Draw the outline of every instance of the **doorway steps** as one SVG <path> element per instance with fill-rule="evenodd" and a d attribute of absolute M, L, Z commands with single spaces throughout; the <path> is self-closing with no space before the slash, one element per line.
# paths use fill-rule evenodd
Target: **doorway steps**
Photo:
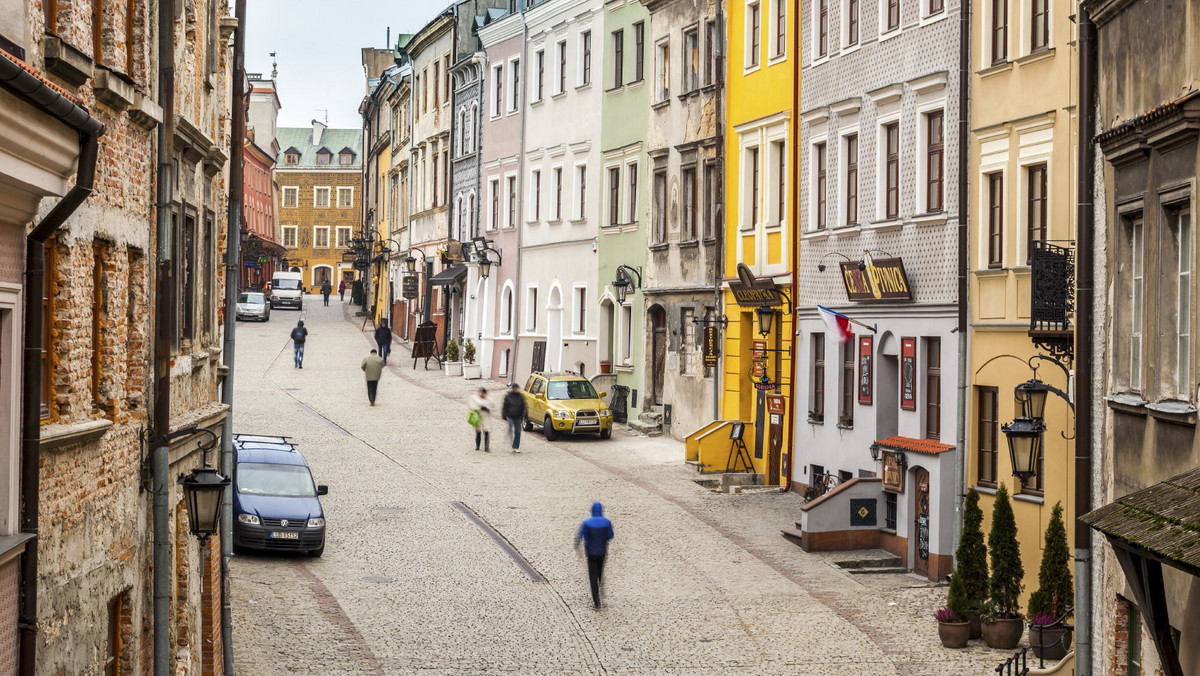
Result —
<path fill-rule="evenodd" d="M 659 436 L 663 433 L 662 426 L 663 415 L 662 406 L 655 406 L 650 410 L 639 413 L 638 418 L 634 420 L 630 420 L 628 424 L 631 429 L 647 436 Z"/>

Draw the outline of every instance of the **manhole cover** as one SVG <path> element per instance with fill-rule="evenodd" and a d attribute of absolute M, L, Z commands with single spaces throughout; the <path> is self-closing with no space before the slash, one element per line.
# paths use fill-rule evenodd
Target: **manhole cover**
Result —
<path fill-rule="evenodd" d="M 359 579 L 362 581 L 372 583 L 390 583 L 395 581 L 394 578 L 383 576 L 364 576 Z"/>
<path fill-rule="evenodd" d="M 373 510 L 378 513 L 387 515 L 392 514 L 398 514 L 406 512 L 406 508 L 400 507 L 380 507 Z"/>

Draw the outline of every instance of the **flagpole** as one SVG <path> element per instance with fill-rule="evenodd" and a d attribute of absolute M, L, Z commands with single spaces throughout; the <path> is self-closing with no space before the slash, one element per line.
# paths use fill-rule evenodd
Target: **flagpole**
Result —
<path fill-rule="evenodd" d="M 849 317 L 846 317 L 847 320 L 852 323 L 867 329 L 874 333 L 877 333 L 877 328 L 866 324 L 862 322 Z"/>

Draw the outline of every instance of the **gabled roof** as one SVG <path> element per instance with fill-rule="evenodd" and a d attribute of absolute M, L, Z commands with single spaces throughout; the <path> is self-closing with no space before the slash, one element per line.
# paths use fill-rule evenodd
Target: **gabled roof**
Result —
<path fill-rule="evenodd" d="M 357 155 L 356 151 L 348 146 L 340 150 L 338 154 L 340 155 L 344 154 Z"/>
<path fill-rule="evenodd" d="M 281 147 L 288 147 L 281 154 L 277 162 L 278 168 L 286 170 L 299 168 L 308 169 L 333 170 L 361 169 L 361 164 L 358 159 L 362 154 L 363 142 L 362 129 L 325 129 L 322 134 L 321 146 L 314 146 L 312 142 L 313 134 L 312 127 L 289 128 L 281 127 L 277 131 L 277 137 Z M 343 153 L 348 150 L 355 159 L 351 165 L 329 164 L 319 165 L 316 160 L 318 152 L 334 154 L 330 147 L 341 147 Z M 289 152 L 298 153 L 300 157 L 298 163 L 287 165 L 283 156 Z"/>

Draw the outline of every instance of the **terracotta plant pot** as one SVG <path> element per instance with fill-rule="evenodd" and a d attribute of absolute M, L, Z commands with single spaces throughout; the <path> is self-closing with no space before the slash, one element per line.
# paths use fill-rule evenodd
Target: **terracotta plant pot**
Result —
<path fill-rule="evenodd" d="M 1071 642 L 1071 638 L 1064 636 L 1070 631 L 1066 628 L 1061 626 L 1043 628 L 1032 624 L 1029 628 L 1029 641 L 1035 655 L 1041 659 L 1053 661 L 1061 660 L 1067 653 Z"/>
<path fill-rule="evenodd" d="M 980 615 L 979 610 L 968 610 L 966 613 L 970 628 L 970 638 L 972 640 L 981 638 L 982 634 Z"/>
<path fill-rule="evenodd" d="M 1019 644 L 1024 631 L 1024 622 L 1020 617 L 1008 619 L 1000 619 L 990 622 L 986 621 L 982 622 L 982 636 L 988 647 L 995 649 L 1011 650 L 1016 648 Z"/>
<path fill-rule="evenodd" d="M 969 622 L 959 622 L 955 623 L 939 622 L 938 631 L 939 637 L 942 643 L 945 648 L 962 648 L 967 646 L 970 631 Z"/>

